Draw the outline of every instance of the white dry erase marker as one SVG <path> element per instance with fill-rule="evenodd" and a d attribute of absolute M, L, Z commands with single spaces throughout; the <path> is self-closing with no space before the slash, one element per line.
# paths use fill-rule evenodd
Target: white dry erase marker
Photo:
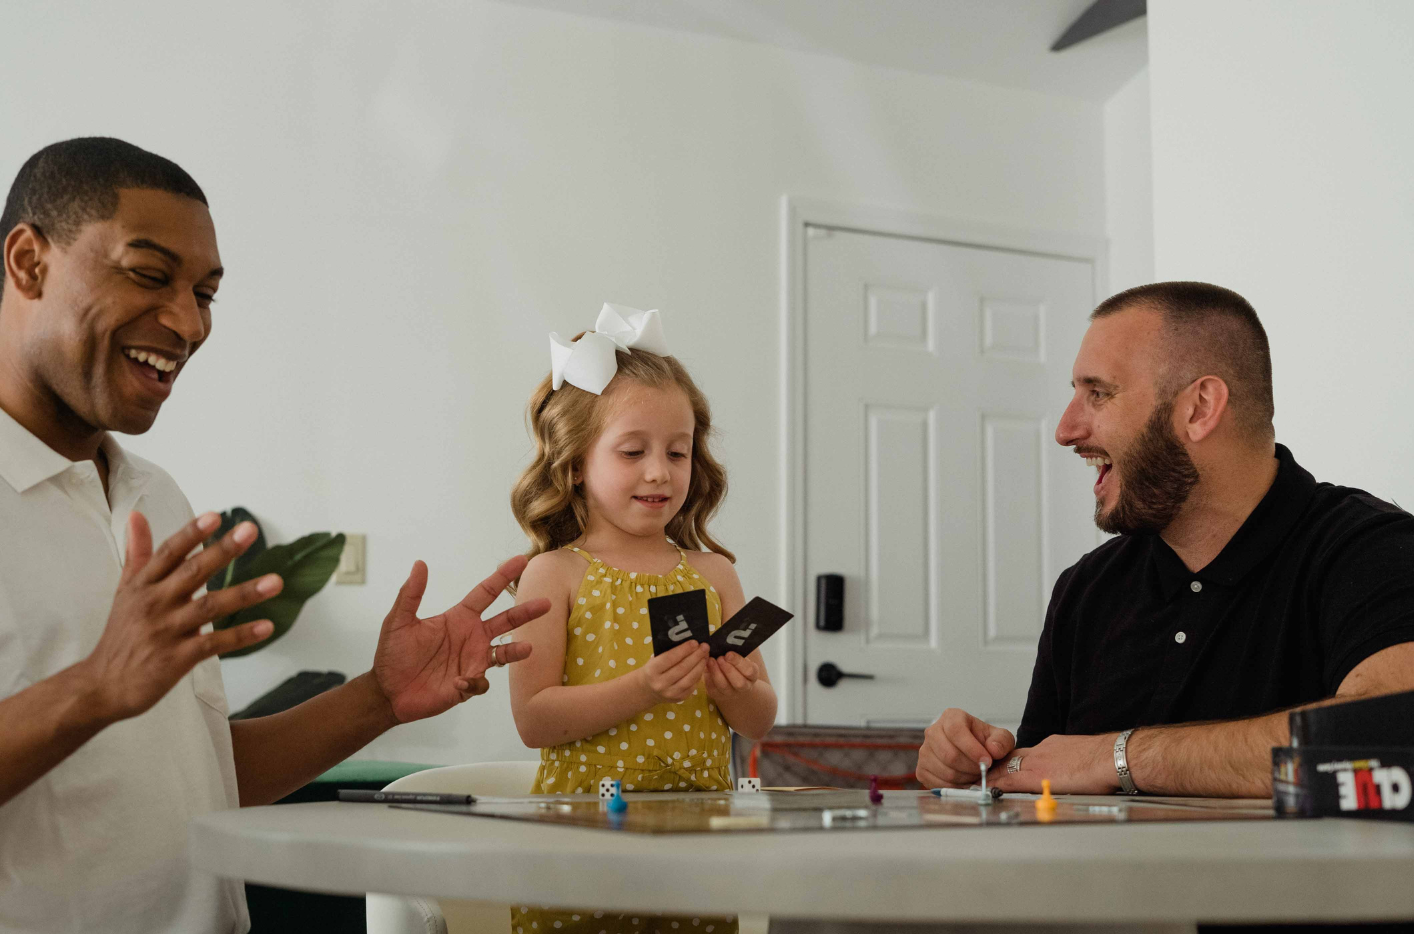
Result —
<path fill-rule="evenodd" d="M 993 787 L 984 793 L 979 787 L 975 786 L 965 789 L 943 788 L 930 789 L 930 793 L 939 798 L 964 800 L 980 804 L 991 804 L 1002 794 Z"/>

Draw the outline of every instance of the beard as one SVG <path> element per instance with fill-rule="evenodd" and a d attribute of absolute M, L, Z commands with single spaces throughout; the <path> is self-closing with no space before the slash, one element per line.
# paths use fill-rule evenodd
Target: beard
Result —
<path fill-rule="evenodd" d="M 1196 465 L 1175 436 L 1171 423 L 1174 404 L 1172 400 L 1156 407 L 1130 450 L 1120 462 L 1124 467 L 1116 505 L 1105 512 L 1097 500 L 1094 523 L 1105 533 L 1128 534 L 1144 532 L 1159 532 L 1168 527 L 1183 507 L 1200 478 Z"/>

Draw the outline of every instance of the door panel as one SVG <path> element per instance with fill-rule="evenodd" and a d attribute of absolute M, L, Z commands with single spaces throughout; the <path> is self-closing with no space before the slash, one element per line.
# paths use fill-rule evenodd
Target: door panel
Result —
<path fill-rule="evenodd" d="M 1051 436 L 1069 396 L 1070 367 L 1093 305 L 1092 268 L 1088 262 L 849 231 L 813 229 L 806 243 L 806 442 L 805 591 L 813 601 L 815 575 L 833 572 L 846 576 L 845 629 L 838 633 L 806 630 L 806 721 L 819 724 L 928 723 L 946 706 L 961 706 L 993 722 L 1012 724 L 1020 718 L 1047 601 L 1057 574 L 1095 544 L 1091 471 Z M 824 661 L 873 680 L 845 679 L 827 690 L 813 676 Z"/>
<path fill-rule="evenodd" d="M 871 645 L 892 646 L 932 644 L 931 607 L 933 595 L 929 571 L 932 555 L 926 508 L 919 508 L 930 500 L 932 483 L 932 445 L 929 410 L 866 405 L 867 471 L 865 601 L 869 626 L 865 637 Z"/>

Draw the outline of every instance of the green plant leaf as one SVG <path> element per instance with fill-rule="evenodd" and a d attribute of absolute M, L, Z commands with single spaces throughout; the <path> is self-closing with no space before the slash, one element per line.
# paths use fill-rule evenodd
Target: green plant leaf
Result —
<path fill-rule="evenodd" d="M 240 650 L 224 653 L 221 657 L 235 657 L 245 655 L 265 647 L 288 632 L 306 601 L 324 587 L 336 569 L 344 546 L 345 535 L 320 532 L 305 536 L 292 543 L 271 547 L 259 554 L 243 567 L 237 567 L 226 585 L 231 586 L 271 573 L 279 573 L 285 582 L 282 592 L 274 597 L 216 621 L 215 629 L 224 629 L 268 617 L 276 628 L 269 638 Z"/>
<path fill-rule="evenodd" d="M 221 524 L 203 544 L 210 548 L 242 521 L 249 521 L 255 524 L 257 531 L 256 540 L 240 555 L 215 573 L 207 582 L 207 590 L 222 589 L 237 579 L 242 569 L 268 548 L 262 528 L 254 516 L 243 507 L 238 506 L 220 514 Z"/>

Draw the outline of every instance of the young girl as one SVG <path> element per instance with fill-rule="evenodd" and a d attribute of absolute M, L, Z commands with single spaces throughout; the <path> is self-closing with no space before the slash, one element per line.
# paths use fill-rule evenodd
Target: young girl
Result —
<path fill-rule="evenodd" d="M 625 791 L 727 790 L 732 729 L 756 740 L 773 724 L 777 702 L 759 653 L 710 659 L 707 645 L 690 641 L 655 657 L 646 602 L 654 596 L 705 589 L 712 632 L 745 603 L 731 554 L 706 531 L 726 492 L 725 472 L 709 453 L 710 413 L 707 402 L 682 365 L 665 351 L 655 312 L 623 316 L 607 304 L 595 328 L 568 345 L 552 334 L 555 372 L 534 391 L 528 414 L 538 453 L 512 491 L 512 510 L 533 544 L 516 593 L 519 601 L 548 597 L 551 611 L 517 630 L 517 638 L 532 643 L 532 655 L 510 668 L 511 705 L 518 731 L 527 746 L 541 748 L 542 760 L 532 793 L 594 792 L 601 777 L 619 778 Z M 669 930 L 681 921 L 675 933 L 735 930 L 735 921 L 713 918 L 612 917 L 602 912 L 515 911 L 512 925 L 527 934 L 545 934 L 591 924 L 593 930 Z"/>

